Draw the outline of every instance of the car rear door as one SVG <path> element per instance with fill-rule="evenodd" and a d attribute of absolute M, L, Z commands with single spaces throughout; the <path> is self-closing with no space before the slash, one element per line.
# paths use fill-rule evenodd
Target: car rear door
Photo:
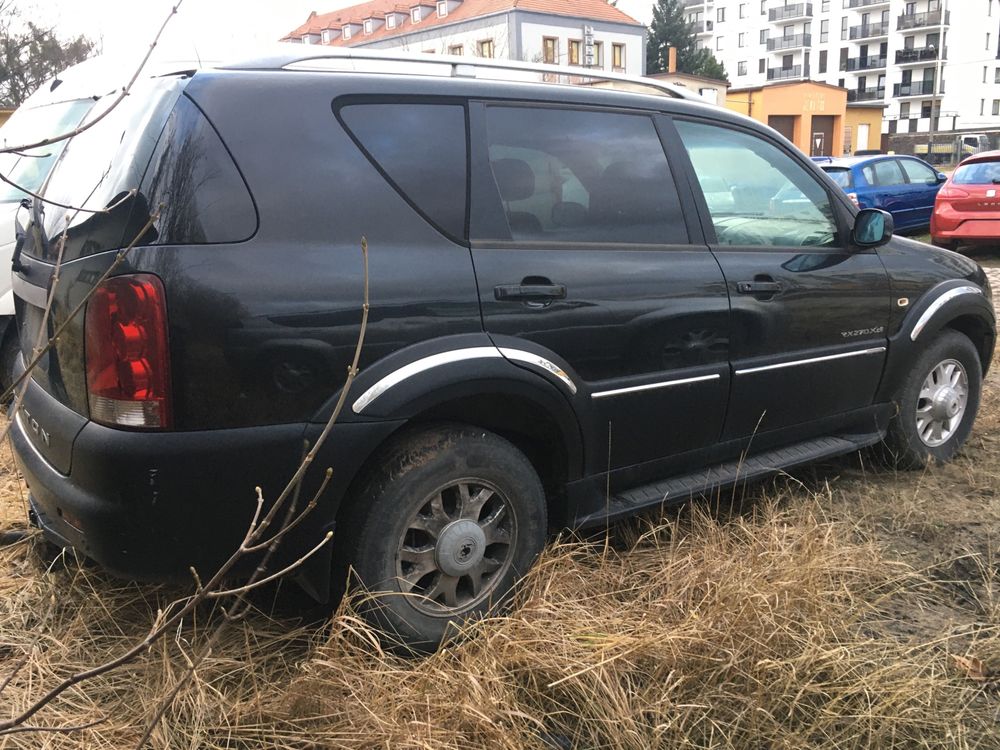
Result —
<path fill-rule="evenodd" d="M 886 328 L 890 312 L 887 274 L 875 252 L 848 248 L 845 211 L 838 211 L 829 185 L 824 184 L 785 147 L 759 133 L 738 127 L 677 118 L 674 122 L 690 159 L 693 184 L 726 182 L 732 197 L 725 201 L 698 195 L 709 244 L 726 277 L 732 312 L 731 360 L 733 381 L 724 437 L 734 439 L 836 417 L 872 405 L 886 354 Z"/>
<path fill-rule="evenodd" d="M 890 157 L 875 160 L 862 166 L 862 175 L 871 187 L 858 195 L 861 208 L 879 208 L 890 212 L 893 216 L 895 226 L 900 229 L 914 225 L 913 212 L 915 205 L 907 192 L 905 177 L 897 161 Z"/>
<path fill-rule="evenodd" d="M 909 208 L 907 226 L 915 227 L 929 224 L 935 201 L 936 196 L 940 188 L 937 172 L 928 165 L 918 159 L 904 158 L 898 158 L 897 160 L 907 180 L 907 184 L 903 188 Z"/>
<path fill-rule="evenodd" d="M 690 194 L 678 190 L 659 136 L 661 118 L 654 114 L 590 108 L 483 102 L 470 107 L 473 161 L 471 241 L 485 327 L 498 347 L 527 349 L 565 368 L 577 388 L 577 412 L 585 415 L 591 466 L 614 469 L 699 449 L 719 440 L 729 388 L 729 310 L 724 278 L 697 227 L 690 234 L 685 215 L 695 212 Z"/>

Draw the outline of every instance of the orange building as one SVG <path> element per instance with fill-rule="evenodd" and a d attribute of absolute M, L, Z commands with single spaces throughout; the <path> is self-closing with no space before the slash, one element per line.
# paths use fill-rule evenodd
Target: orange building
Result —
<path fill-rule="evenodd" d="M 848 89 L 832 85 L 811 81 L 777 83 L 755 88 L 729 89 L 725 106 L 766 124 L 783 134 L 807 155 L 843 156 L 861 149 L 878 148 L 881 130 L 882 106 L 848 106 Z"/>

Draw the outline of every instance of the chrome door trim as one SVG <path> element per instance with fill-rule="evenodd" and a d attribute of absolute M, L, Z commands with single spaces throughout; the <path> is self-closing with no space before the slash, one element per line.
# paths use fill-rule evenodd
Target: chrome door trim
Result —
<path fill-rule="evenodd" d="M 592 394 L 591 399 L 598 399 L 642 391 L 665 388 L 694 383 L 720 379 L 720 374 L 714 374 L 660 382 L 596 392 Z"/>
<path fill-rule="evenodd" d="M 787 368 L 853 357 L 870 355 L 879 353 L 883 353 L 887 350 L 885 346 L 880 346 L 861 350 L 792 361 L 788 362 L 761 366 L 736 370 L 735 375 L 742 375 Z"/>

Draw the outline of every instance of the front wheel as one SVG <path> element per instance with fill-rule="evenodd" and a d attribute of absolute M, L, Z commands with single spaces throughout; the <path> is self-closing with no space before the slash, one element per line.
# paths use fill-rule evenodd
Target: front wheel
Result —
<path fill-rule="evenodd" d="M 364 614 L 372 624 L 406 647 L 424 651 L 436 648 L 446 636 L 449 629 L 481 616 L 506 600 L 514 583 L 527 571 L 543 547 L 546 530 L 546 510 L 542 484 L 528 459 L 513 444 L 487 431 L 460 426 L 428 428 L 397 441 L 379 463 L 379 467 L 354 499 L 354 523 L 358 528 L 343 532 L 356 535 L 351 555 L 354 570 L 365 591 L 374 595 L 364 603 Z"/>
<path fill-rule="evenodd" d="M 979 404 L 982 381 L 982 369 L 977 350 L 967 337 L 955 331 L 944 330 L 918 358 L 913 368 L 898 391 L 896 401 L 898 412 L 891 424 L 885 441 L 891 457 L 900 468 L 921 468 L 931 460 L 946 462 L 952 459 L 969 435 Z"/>

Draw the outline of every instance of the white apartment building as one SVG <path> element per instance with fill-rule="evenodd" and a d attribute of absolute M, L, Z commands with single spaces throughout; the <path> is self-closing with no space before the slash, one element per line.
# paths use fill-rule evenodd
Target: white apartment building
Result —
<path fill-rule="evenodd" d="M 312 13 L 305 23 L 285 36 L 282 40 L 323 45 L 361 47 L 390 51 L 424 52 L 560 64 L 639 75 L 644 73 L 646 33 L 645 26 L 604 0 L 402 0 L 370 0 L 363 3 L 325 14 Z"/>
<path fill-rule="evenodd" d="M 710 49 L 725 66 L 734 89 L 798 80 L 811 80 L 847 87 L 849 105 L 885 105 L 883 133 L 918 133 L 930 131 L 932 113 L 941 113 L 936 129 L 1000 129 L 1000 0 L 816 0 L 810 3 L 787 0 L 681 0 L 690 21 L 695 24 L 699 45 Z"/>

